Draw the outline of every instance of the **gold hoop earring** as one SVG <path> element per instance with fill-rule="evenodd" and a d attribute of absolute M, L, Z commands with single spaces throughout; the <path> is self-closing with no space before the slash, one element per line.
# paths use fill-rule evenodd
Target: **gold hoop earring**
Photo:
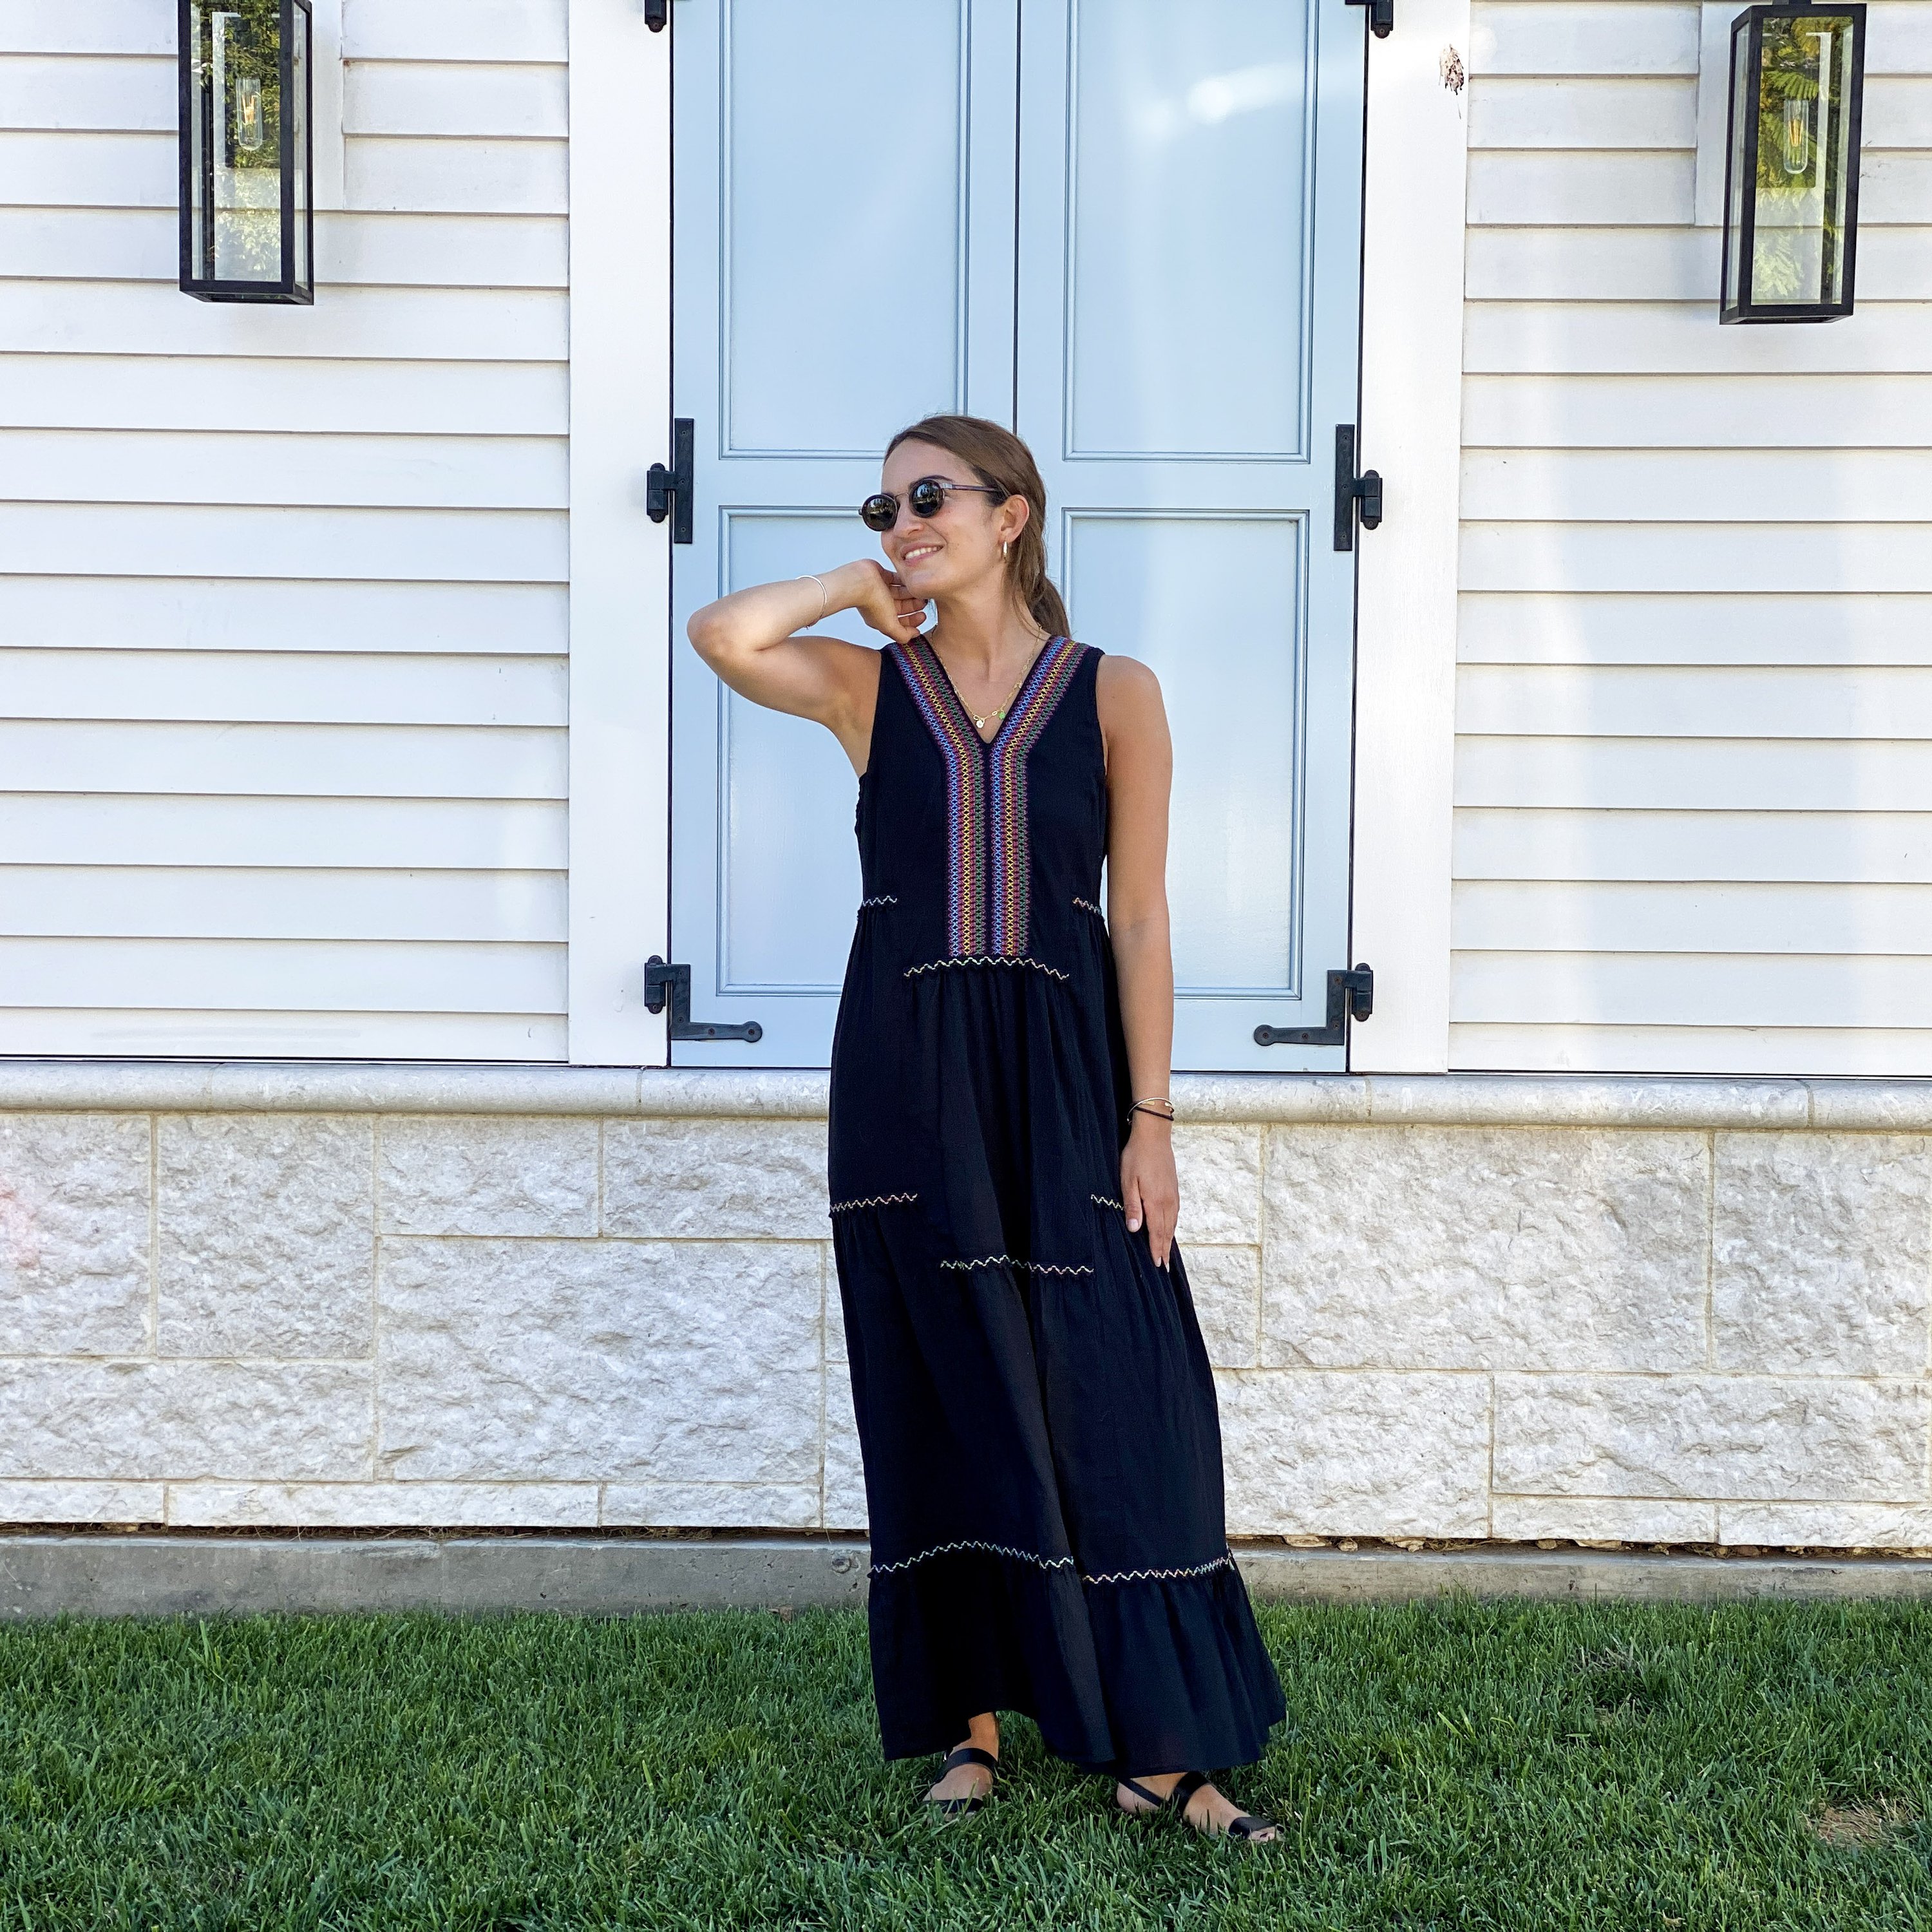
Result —
<path fill-rule="evenodd" d="M 1003 559 L 1006 558 L 1009 555 L 1010 546 L 1009 542 L 1002 542 L 1002 553 Z"/>

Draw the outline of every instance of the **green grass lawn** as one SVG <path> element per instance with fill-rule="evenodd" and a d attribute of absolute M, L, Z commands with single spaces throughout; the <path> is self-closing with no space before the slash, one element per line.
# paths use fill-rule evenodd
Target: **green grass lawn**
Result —
<path fill-rule="evenodd" d="M 1460 1604 L 1417 1610 L 1262 1609 L 1292 1711 L 1266 1760 L 1229 1778 L 1234 1796 L 1286 1823 L 1283 1843 L 1247 1849 L 1117 1816 L 1108 1786 L 1048 1759 L 1030 1724 L 1007 1722 L 1004 1792 L 975 1818 L 939 1826 L 917 1802 L 933 1763 L 878 1761 L 861 1618 L 818 1613 L 659 1616 L 620 1622 L 327 1618 L 17 1627 L 0 1633 L 0 1928 L 1022 1928 L 1443 1926 L 1736 1928 L 1932 1926 L 1932 1610 L 1860 1606 L 1588 1609 Z"/>

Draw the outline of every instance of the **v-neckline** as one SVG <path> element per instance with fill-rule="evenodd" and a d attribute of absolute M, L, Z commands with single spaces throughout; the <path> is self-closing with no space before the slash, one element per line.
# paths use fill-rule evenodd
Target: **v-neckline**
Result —
<path fill-rule="evenodd" d="M 967 730 L 986 753 L 996 749 L 1012 721 L 1023 709 L 1023 702 L 1040 670 L 1058 640 L 1050 636 L 1042 642 L 1021 685 L 1016 691 L 1006 712 L 991 739 L 983 735 L 956 688 L 945 665 L 926 633 L 917 633 L 914 640 L 921 644 L 938 670 L 948 697 L 957 710 Z"/>

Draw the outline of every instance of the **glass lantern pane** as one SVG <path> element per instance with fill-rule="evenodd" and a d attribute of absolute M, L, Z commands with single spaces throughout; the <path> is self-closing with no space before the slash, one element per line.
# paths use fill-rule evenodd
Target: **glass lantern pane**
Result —
<path fill-rule="evenodd" d="M 1738 302 L 1742 269 L 1742 221 L 1748 185 L 1745 178 L 1748 157 L 1746 136 L 1748 117 L 1734 104 L 1743 101 L 1749 82 L 1750 32 L 1748 19 L 1740 19 L 1732 30 L 1730 140 L 1727 178 L 1729 189 L 1724 267 L 1724 300 L 1728 306 Z"/>
<path fill-rule="evenodd" d="M 299 4 L 292 9 L 292 43 L 290 68 L 290 98 L 285 108 L 291 127 L 293 224 L 293 280 L 298 288 L 305 287 L 313 280 L 309 254 L 310 184 L 307 176 L 309 145 L 308 122 L 310 27 L 310 12 Z"/>
<path fill-rule="evenodd" d="M 207 11 L 205 154 L 202 170 L 209 272 L 216 280 L 279 283 L 281 278 L 281 114 L 279 0 L 230 0 L 227 4 Z"/>
<path fill-rule="evenodd" d="M 1846 112 L 1852 24 L 1849 16 L 1810 12 L 1766 16 L 1763 21 L 1758 104 L 1758 147 L 1750 293 L 1754 304 L 1820 304 L 1839 301 L 1843 285 L 1844 225 L 1850 130 Z"/>

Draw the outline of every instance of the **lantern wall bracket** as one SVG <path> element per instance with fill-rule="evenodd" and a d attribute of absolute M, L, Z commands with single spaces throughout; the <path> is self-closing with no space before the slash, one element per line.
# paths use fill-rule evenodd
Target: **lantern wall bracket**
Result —
<path fill-rule="evenodd" d="M 693 418 L 674 419 L 672 463 L 669 467 L 661 463 L 652 463 L 646 475 L 646 511 L 652 523 L 662 523 L 669 517 L 672 525 L 672 542 L 686 545 L 693 542 L 692 497 L 694 488 L 694 424 Z"/>
<path fill-rule="evenodd" d="M 1369 22 L 1372 32 L 1376 38 L 1387 38 L 1392 31 L 1394 21 L 1394 0 L 1348 0 L 1348 4 L 1365 6 L 1368 11 Z"/>
<path fill-rule="evenodd" d="M 652 32 L 662 32 L 668 24 L 669 0 L 644 0 L 645 23 Z"/>
<path fill-rule="evenodd" d="M 1259 1046 L 1292 1045 L 1309 1046 L 1333 1046 L 1346 1045 L 1348 1021 L 1367 1021 L 1373 1010 L 1374 976 L 1372 968 L 1361 962 L 1350 970 L 1330 970 L 1327 975 L 1327 1024 L 1321 1028 L 1258 1025 L 1253 1031 L 1254 1041 Z"/>
<path fill-rule="evenodd" d="M 690 1016 L 691 970 L 688 964 L 670 964 L 654 954 L 645 965 L 645 1005 L 652 1013 L 662 1012 L 669 998 L 668 1037 L 674 1041 L 706 1041 L 742 1040 L 754 1043 L 762 1038 L 762 1025 L 755 1021 L 738 1023 L 692 1021 Z"/>

